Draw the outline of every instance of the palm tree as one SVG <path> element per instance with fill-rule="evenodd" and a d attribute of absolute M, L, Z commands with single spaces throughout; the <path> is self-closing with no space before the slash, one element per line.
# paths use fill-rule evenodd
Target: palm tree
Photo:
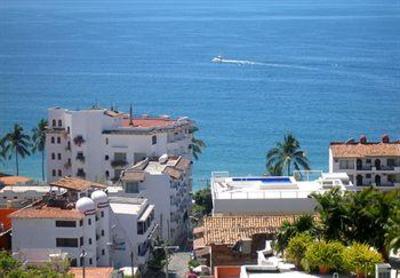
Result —
<path fill-rule="evenodd" d="M 16 166 L 16 174 L 19 175 L 19 157 L 20 155 L 23 159 L 26 156 L 30 155 L 29 149 L 30 145 L 30 138 L 28 135 L 24 134 L 23 128 L 22 126 L 18 124 L 14 124 L 13 130 L 5 135 L 2 139 L 0 144 L 4 144 L 5 148 L 8 152 L 13 152 L 15 156 Z"/>
<path fill-rule="evenodd" d="M 283 142 L 277 143 L 276 147 L 272 148 L 266 155 L 267 159 L 266 168 L 269 169 L 273 168 L 282 169 L 282 173 L 287 168 L 287 175 L 290 176 L 291 172 L 292 166 L 297 170 L 303 169 L 308 170 L 310 169 L 309 162 L 306 156 L 304 151 L 300 149 L 300 142 L 290 133 L 286 135 L 285 134 Z"/>
<path fill-rule="evenodd" d="M 8 149 L 5 145 L 5 143 L 3 139 L 4 138 L 0 138 L 0 164 L 3 164 L 6 159 L 7 161 L 9 157 L 8 156 Z"/>
<path fill-rule="evenodd" d="M 45 178 L 44 166 L 45 156 L 45 152 L 46 130 L 48 122 L 44 119 L 41 119 L 36 127 L 32 129 L 32 153 L 34 153 L 38 151 L 41 153 L 42 165 L 42 179 L 44 182 Z"/>
<path fill-rule="evenodd" d="M 194 126 L 188 131 L 193 135 L 192 140 L 189 146 L 190 150 L 191 149 L 193 157 L 197 160 L 198 160 L 199 156 L 202 152 L 202 148 L 203 150 L 206 146 L 205 142 L 203 140 L 196 138 L 194 134 L 199 130 L 198 127 Z"/>

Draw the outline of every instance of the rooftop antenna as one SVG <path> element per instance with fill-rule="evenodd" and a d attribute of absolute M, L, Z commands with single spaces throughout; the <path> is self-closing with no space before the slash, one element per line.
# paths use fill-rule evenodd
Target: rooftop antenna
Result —
<path fill-rule="evenodd" d="M 133 126 L 133 113 L 132 104 L 130 104 L 129 117 L 129 125 L 132 126 Z"/>

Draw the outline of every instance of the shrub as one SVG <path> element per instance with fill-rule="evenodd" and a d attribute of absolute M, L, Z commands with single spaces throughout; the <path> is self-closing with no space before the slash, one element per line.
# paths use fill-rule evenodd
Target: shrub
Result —
<path fill-rule="evenodd" d="M 288 260 L 294 263 L 298 267 L 299 267 L 301 262 L 308 247 L 313 244 L 313 239 L 309 234 L 303 233 L 301 233 L 291 238 L 286 249 L 286 255 Z"/>
<path fill-rule="evenodd" d="M 345 267 L 347 271 L 356 273 L 358 276 L 362 276 L 366 272 L 367 275 L 374 272 L 375 264 L 379 263 L 383 261 L 381 254 L 376 251 L 365 244 L 358 243 L 354 243 L 349 247 L 344 250 L 343 254 Z"/>
<path fill-rule="evenodd" d="M 195 259 L 193 259 L 189 261 L 188 264 L 189 269 L 191 268 L 195 268 L 201 264 Z"/>
<path fill-rule="evenodd" d="M 339 271 L 343 269 L 343 253 L 344 247 L 342 243 L 338 242 L 332 242 L 318 241 L 311 244 L 307 249 L 305 253 L 304 259 L 302 262 L 304 268 L 309 271 L 314 271 L 318 269 L 322 272 L 334 271 Z"/>

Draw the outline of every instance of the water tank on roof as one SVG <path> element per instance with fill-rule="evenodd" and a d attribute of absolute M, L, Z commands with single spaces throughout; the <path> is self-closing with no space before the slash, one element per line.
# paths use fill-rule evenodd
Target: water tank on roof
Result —
<path fill-rule="evenodd" d="M 360 143 L 365 144 L 367 143 L 367 137 L 365 135 L 361 135 L 360 139 Z"/>
<path fill-rule="evenodd" d="M 390 139 L 388 135 L 387 134 L 383 134 L 385 135 L 382 135 L 382 143 L 390 143 Z"/>
<path fill-rule="evenodd" d="M 91 198 L 95 203 L 98 207 L 99 204 L 103 204 L 108 203 L 108 199 L 107 194 L 103 191 L 99 190 L 95 190 L 91 195 Z"/>
<path fill-rule="evenodd" d="M 160 115 L 160 118 L 164 119 L 168 119 L 171 117 L 168 115 Z"/>
<path fill-rule="evenodd" d="M 168 160 L 168 154 L 164 154 L 160 156 L 159 159 L 159 163 L 162 164 L 166 163 Z"/>
<path fill-rule="evenodd" d="M 96 207 L 95 202 L 91 199 L 87 197 L 83 197 L 79 199 L 76 204 L 76 209 L 80 212 L 84 214 L 89 214 L 95 212 Z"/>

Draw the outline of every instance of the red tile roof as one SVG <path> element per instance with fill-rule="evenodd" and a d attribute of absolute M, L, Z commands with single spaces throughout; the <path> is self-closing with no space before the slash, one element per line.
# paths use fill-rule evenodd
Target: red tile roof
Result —
<path fill-rule="evenodd" d="M 176 121 L 176 120 L 165 118 L 135 118 L 131 121 L 133 121 L 133 127 L 153 128 L 158 127 L 166 127 L 172 125 L 177 122 Z M 130 120 L 128 119 L 124 119 L 122 123 L 122 126 L 126 127 L 130 127 Z"/>
<path fill-rule="evenodd" d="M 85 270 L 85 277 L 88 278 L 111 278 L 112 276 L 113 268 L 109 267 L 86 267 Z M 69 273 L 73 274 L 75 278 L 82 278 L 83 276 L 83 272 L 81 267 L 74 267 L 70 268 Z"/>
<path fill-rule="evenodd" d="M 5 177 L 0 177 L 0 184 L 2 184 L 6 186 L 12 186 L 17 184 L 18 183 L 24 183 L 32 181 L 32 179 L 26 177 L 20 176 L 3 176 Z"/>
<path fill-rule="evenodd" d="M 11 218 L 32 219 L 36 218 L 37 219 L 71 219 L 80 220 L 85 216 L 74 208 L 70 209 L 65 209 L 57 207 L 50 207 L 44 206 L 42 207 L 38 206 L 35 207 L 31 207 L 23 208 L 10 214 L 9 217 Z"/>
<path fill-rule="evenodd" d="M 331 151 L 334 158 L 359 158 L 366 157 L 389 156 L 400 156 L 400 142 L 382 143 L 350 143 L 334 142 L 330 144 Z"/>
<path fill-rule="evenodd" d="M 86 190 L 90 188 L 94 188 L 105 189 L 106 187 L 105 185 L 98 183 L 86 180 L 73 177 L 65 177 L 55 181 L 48 184 L 51 186 L 53 186 L 76 191 L 82 191 Z"/>
<path fill-rule="evenodd" d="M 9 230 L 11 227 L 11 220 L 8 216 L 12 213 L 18 209 L 10 208 L 1 208 L 0 211 L 0 223 L 1 223 L 3 227 L 3 231 Z M 0 231 L 1 233 L 1 229 Z"/>

